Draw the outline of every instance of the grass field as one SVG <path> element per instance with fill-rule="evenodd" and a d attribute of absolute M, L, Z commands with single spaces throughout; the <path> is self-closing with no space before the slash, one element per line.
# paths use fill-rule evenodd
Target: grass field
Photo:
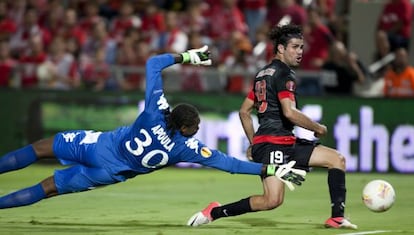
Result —
<path fill-rule="evenodd" d="M 287 192 L 284 205 L 276 210 L 264 212 L 246 214 L 241 216 L 221 219 L 203 227 L 193 228 L 185 226 L 187 220 L 190 216 L 213 200 L 225 203 L 240 199 L 252 194 L 261 194 L 261 186 L 258 177 L 243 175 L 233 175 L 215 170 L 205 169 L 183 169 L 169 168 L 147 175 L 137 177 L 126 182 L 87 192 L 61 196 L 42 201 L 32 206 L 2 210 L 0 212 L 0 234 L 51 234 L 55 235 L 66 234 L 139 234 L 174 235 L 208 234 L 220 235 L 224 234 L 253 235 L 266 234 L 288 235 L 362 234 L 414 234 L 413 212 L 414 206 L 414 175 L 384 174 L 363 174 L 351 173 L 347 175 L 347 186 L 348 190 L 346 215 L 359 226 L 359 230 L 340 230 L 326 229 L 321 225 L 330 214 L 330 206 L 326 182 L 326 171 L 309 173 L 305 185 L 292 192 Z M 385 179 L 393 185 L 397 194 L 396 204 L 386 213 L 372 213 L 362 205 L 361 192 L 365 183 L 376 178 Z M 0 195 L 34 184 L 52 173 L 54 166 L 38 164 L 17 172 L 7 173 L 0 176 Z"/>

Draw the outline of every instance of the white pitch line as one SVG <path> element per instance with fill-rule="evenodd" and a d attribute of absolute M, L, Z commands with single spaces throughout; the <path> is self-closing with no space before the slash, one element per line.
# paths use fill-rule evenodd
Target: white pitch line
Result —
<path fill-rule="evenodd" d="M 376 230 L 374 231 L 367 231 L 352 233 L 336 234 L 339 235 L 359 235 L 374 234 L 382 233 L 387 232 L 392 232 L 392 230 Z"/>

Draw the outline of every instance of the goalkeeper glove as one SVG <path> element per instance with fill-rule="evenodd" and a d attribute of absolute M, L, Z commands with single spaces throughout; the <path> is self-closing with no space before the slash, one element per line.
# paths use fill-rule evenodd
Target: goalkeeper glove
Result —
<path fill-rule="evenodd" d="M 306 171 L 294 168 L 292 167 L 295 165 L 296 161 L 290 161 L 289 163 L 282 165 L 268 165 L 267 168 L 267 175 L 273 175 L 280 179 L 283 183 L 287 185 L 292 192 L 295 188 L 293 184 L 300 186 L 305 179 L 304 177 L 306 176 Z"/>
<path fill-rule="evenodd" d="M 192 49 L 185 52 L 181 53 L 182 59 L 183 57 L 182 63 L 189 63 L 195 65 L 203 65 L 207 66 L 212 64 L 212 60 L 210 58 L 210 53 L 208 50 L 208 46 L 206 45 L 202 47 L 197 49 Z"/>

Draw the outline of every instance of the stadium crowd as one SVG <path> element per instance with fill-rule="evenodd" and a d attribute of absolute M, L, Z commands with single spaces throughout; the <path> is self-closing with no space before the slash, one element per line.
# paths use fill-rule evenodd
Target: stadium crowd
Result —
<path fill-rule="evenodd" d="M 359 61 L 356 53 L 347 50 L 347 29 L 350 1 L 319 0 L 156 0 L 19 0 L 0 0 L 0 87 L 57 89 L 61 90 L 86 89 L 95 91 L 108 90 L 144 90 L 143 78 L 144 74 L 143 66 L 149 56 L 164 52 L 174 53 L 208 44 L 211 51 L 216 71 L 226 71 L 222 89 L 227 92 L 247 93 L 254 71 L 268 62 L 272 55 L 272 45 L 267 38 L 267 32 L 272 25 L 290 23 L 301 25 L 304 29 L 305 49 L 300 69 L 304 71 L 331 71 L 338 81 L 315 90 L 303 83 L 302 93 L 313 95 L 328 93 L 354 95 L 353 87 L 355 83 L 362 84 L 374 77 L 382 77 L 386 72 L 386 68 L 373 74 Z M 400 47 L 408 48 L 410 40 L 398 37 L 398 30 L 390 22 L 395 21 L 391 16 L 389 21 L 378 24 L 377 45 L 377 59 L 379 60 Z M 173 69 L 181 76 L 180 89 L 186 91 L 204 91 L 206 85 L 202 78 L 206 73 L 206 68 L 178 65 Z M 393 0 L 388 3 L 384 2 L 384 10 L 378 21 L 390 15 L 404 16 L 403 25 L 404 36 L 410 34 L 412 15 L 412 8 L 409 0 Z M 414 96 L 414 78 L 412 78 L 412 92 Z M 390 38 L 393 42 L 392 47 L 387 43 Z M 401 8 L 399 4 L 405 4 L 406 8 Z"/>

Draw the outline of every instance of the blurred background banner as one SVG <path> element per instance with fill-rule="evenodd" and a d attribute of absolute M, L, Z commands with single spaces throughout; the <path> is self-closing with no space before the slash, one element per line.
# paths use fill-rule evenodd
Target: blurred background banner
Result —
<path fill-rule="evenodd" d="M 414 112 L 412 99 L 361 98 L 357 97 L 325 96 L 323 97 L 302 97 L 299 101 L 300 109 L 315 120 L 327 125 L 329 131 L 328 136 L 320 140 L 323 144 L 337 149 L 346 157 L 348 172 L 383 172 L 414 173 Z M 140 92 L 98 92 L 76 91 L 66 92 L 38 90 L 5 90 L 0 93 L 0 104 L 2 108 L 0 112 L 1 122 L 0 152 L 4 153 L 46 136 L 50 136 L 59 131 L 76 129 L 111 130 L 123 125 L 130 125 L 142 109 L 144 93 Z M 199 132 L 196 137 L 212 148 L 217 148 L 224 152 L 239 158 L 245 160 L 245 150 L 248 144 L 238 117 L 238 109 L 245 96 L 241 95 L 198 93 L 176 93 L 166 94 L 171 106 L 175 105 L 181 102 L 189 102 L 195 105 L 200 111 L 202 120 Z M 302 138 L 314 139 L 313 134 L 303 129 L 296 129 L 296 134 Z"/>

